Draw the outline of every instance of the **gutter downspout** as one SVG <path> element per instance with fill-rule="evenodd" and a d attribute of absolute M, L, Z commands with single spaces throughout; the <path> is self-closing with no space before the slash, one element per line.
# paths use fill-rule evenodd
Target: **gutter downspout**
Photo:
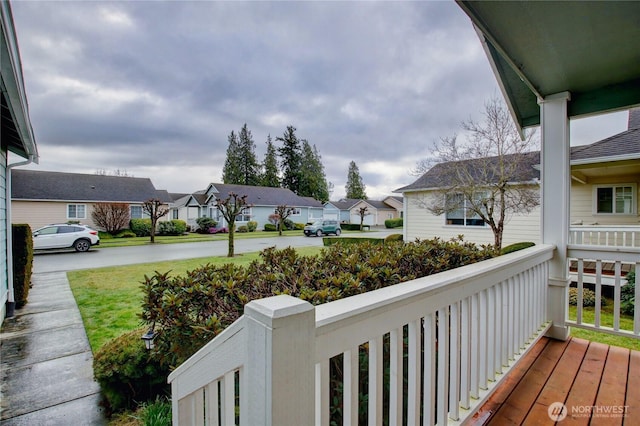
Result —
<path fill-rule="evenodd" d="M 6 310 L 6 318 L 13 317 L 15 310 L 15 301 L 13 281 L 13 273 L 12 234 L 12 229 L 11 222 L 12 218 L 11 211 L 11 201 L 12 197 L 11 190 L 12 185 L 11 180 L 11 169 L 16 167 L 30 164 L 34 162 L 36 156 L 30 153 L 27 160 L 7 165 L 6 170 L 6 180 L 5 197 L 8 208 L 6 210 L 6 220 L 7 266 L 7 276 L 8 294 Z"/>

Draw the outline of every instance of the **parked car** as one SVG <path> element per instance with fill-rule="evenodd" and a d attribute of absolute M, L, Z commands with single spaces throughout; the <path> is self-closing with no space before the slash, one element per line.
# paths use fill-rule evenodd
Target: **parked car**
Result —
<path fill-rule="evenodd" d="M 79 252 L 87 252 L 92 246 L 99 245 L 100 239 L 97 231 L 92 229 L 88 226 L 76 224 L 53 224 L 38 229 L 33 232 L 33 242 L 35 250 L 72 248 Z"/>
<path fill-rule="evenodd" d="M 312 224 L 304 226 L 304 235 L 309 236 L 314 235 L 319 237 L 325 234 L 334 234 L 338 237 L 341 233 L 341 228 L 339 222 L 336 220 L 318 220 Z"/>

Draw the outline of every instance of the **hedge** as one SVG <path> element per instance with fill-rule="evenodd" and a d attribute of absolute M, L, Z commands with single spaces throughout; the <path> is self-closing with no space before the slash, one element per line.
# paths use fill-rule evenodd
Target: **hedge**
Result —
<path fill-rule="evenodd" d="M 403 227 L 403 219 L 401 218 L 398 218 L 394 219 L 389 219 L 385 220 L 385 227 L 389 229 L 397 228 L 399 227 Z"/>
<path fill-rule="evenodd" d="M 15 306 L 17 308 L 23 307 L 27 302 L 31 279 L 33 263 L 33 240 L 31 228 L 28 224 L 12 224 L 12 246 L 13 268 L 13 283 Z"/>
<path fill-rule="evenodd" d="M 158 235 L 174 235 L 172 236 L 183 235 L 187 230 L 187 225 L 185 221 L 177 219 L 175 219 L 168 221 L 158 221 Z"/>
<path fill-rule="evenodd" d="M 151 219 L 130 219 L 130 227 L 131 231 L 135 233 L 137 237 L 145 237 L 151 235 Z"/>

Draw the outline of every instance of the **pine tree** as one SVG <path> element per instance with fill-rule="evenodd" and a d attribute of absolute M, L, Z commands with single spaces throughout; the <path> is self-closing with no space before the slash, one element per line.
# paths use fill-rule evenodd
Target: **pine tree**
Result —
<path fill-rule="evenodd" d="M 245 122 L 239 134 L 239 151 L 240 155 L 239 162 L 239 167 L 241 176 L 241 180 L 233 183 L 252 186 L 259 185 L 259 165 L 256 159 L 255 150 L 255 144 L 252 137 L 251 131 L 247 129 L 247 125 Z"/>
<path fill-rule="evenodd" d="M 272 142 L 271 136 L 268 135 L 266 144 L 267 144 L 266 152 L 263 164 L 263 173 L 261 177 L 261 185 L 268 187 L 280 187 L 280 182 L 278 165 L 276 149 Z"/>
<path fill-rule="evenodd" d="M 359 170 L 355 162 L 351 160 L 349 167 L 346 186 L 345 185 L 346 194 L 346 198 L 353 199 L 360 199 L 367 200 L 366 192 L 366 188 L 364 184 L 360 175 Z"/>
<path fill-rule="evenodd" d="M 240 147 L 238 138 L 234 131 L 232 131 L 228 137 L 228 145 L 225 163 L 223 170 L 222 181 L 226 184 L 238 184 L 241 182 L 242 176 L 240 168 Z"/>
<path fill-rule="evenodd" d="M 296 128 L 290 125 L 285 132 L 282 137 L 277 137 L 276 141 L 282 142 L 282 146 L 277 149 L 281 158 L 282 180 L 282 186 L 289 189 L 299 195 L 300 187 L 300 177 L 301 173 L 300 169 L 301 163 L 301 151 L 300 142 L 295 134 Z"/>
<path fill-rule="evenodd" d="M 311 197 L 320 201 L 325 202 L 329 200 L 329 191 L 323 164 L 320 156 L 315 145 L 311 146 L 306 140 L 302 140 L 302 146 L 300 184 L 300 191 L 299 195 Z"/>

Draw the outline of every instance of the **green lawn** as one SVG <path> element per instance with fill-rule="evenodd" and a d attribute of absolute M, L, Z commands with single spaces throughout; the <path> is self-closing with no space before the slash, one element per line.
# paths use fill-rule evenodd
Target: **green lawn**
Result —
<path fill-rule="evenodd" d="M 156 271 L 163 273 L 169 271 L 173 274 L 178 275 L 206 264 L 224 264 L 228 263 L 243 264 L 248 264 L 259 257 L 259 253 L 240 254 L 233 258 L 219 257 L 206 257 L 194 259 L 161 262 L 73 271 L 67 273 L 71 288 L 80 310 L 92 350 L 94 354 L 105 342 L 142 325 L 139 316 L 141 312 L 141 301 L 142 295 L 140 287 L 145 275 L 151 275 Z M 296 248 L 299 253 L 306 255 L 312 255 L 317 253 L 323 248 L 319 247 Z"/>
<path fill-rule="evenodd" d="M 593 330 L 582 329 L 574 327 L 570 329 L 572 336 L 596 342 L 604 343 L 609 345 L 627 348 L 640 351 L 640 339 L 631 338 L 609 334 Z M 601 310 L 601 326 L 613 327 L 613 301 L 608 300 L 608 302 Z M 583 311 L 582 323 L 594 324 L 595 310 L 593 307 L 585 307 Z M 633 317 L 625 315 L 621 315 L 620 320 L 620 328 L 624 330 L 633 330 Z M 572 321 L 576 319 L 576 306 L 570 306 L 569 313 L 569 317 Z"/>

